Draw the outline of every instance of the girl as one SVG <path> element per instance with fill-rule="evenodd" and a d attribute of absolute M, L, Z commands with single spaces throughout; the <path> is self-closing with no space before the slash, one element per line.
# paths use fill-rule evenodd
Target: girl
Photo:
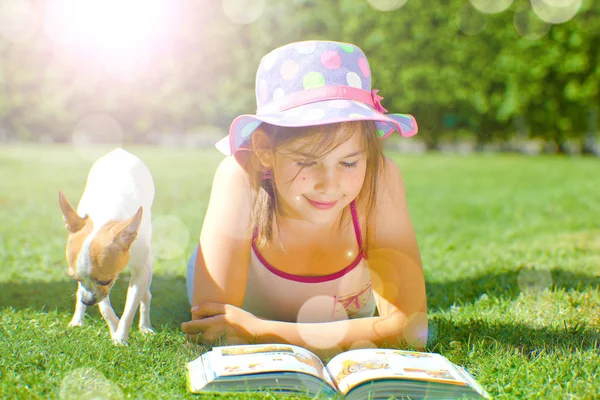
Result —
<path fill-rule="evenodd" d="M 217 144 L 217 148 L 231 156 L 224 159 L 217 169 L 198 247 L 188 264 L 188 292 L 192 306 L 192 320 L 181 324 L 189 339 L 211 345 L 218 339 L 228 343 L 289 343 L 312 349 L 318 353 L 331 355 L 356 347 L 387 347 L 408 345 L 423 349 L 427 336 L 425 283 L 417 244 L 407 208 L 403 181 L 398 166 L 383 156 L 380 140 L 396 132 L 408 137 L 417 133 L 417 124 L 412 116 L 404 114 L 386 114 L 376 90 L 371 91 L 370 67 L 362 51 L 355 45 L 328 41 L 295 42 L 274 50 L 261 60 L 256 79 L 257 114 L 237 117 L 231 125 L 229 135 Z"/>

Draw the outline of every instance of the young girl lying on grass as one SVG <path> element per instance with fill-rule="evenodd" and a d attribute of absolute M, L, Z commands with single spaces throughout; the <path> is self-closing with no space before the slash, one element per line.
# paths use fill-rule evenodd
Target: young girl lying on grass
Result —
<path fill-rule="evenodd" d="M 229 135 L 216 146 L 230 156 L 224 159 L 217 169 L 198 247 L 188 264 L 188 292 L 192 306 L 192 320 L 181 325 L 191 341 L 211 345 L 220 339 L 222 343 L 289 343 L 312 349 L 318 353 L 332 355 L 350 348 L 411 346 L 422 349 L 427 339 L 426 293 L 418 246 L 408 212 L 402 176 L 397 166 L 383 155 L 380 140 L 396 132 L 408 137 L 417 133 L 414 117 L 404 114 L 387 114 L 371 84 L 369 64 L 362 51 L 354 45 L 327 41 L 293 43 L 274 50 L 262 59 L 257 74 L 257 115 L 241 115 L 232 122 Z"/>

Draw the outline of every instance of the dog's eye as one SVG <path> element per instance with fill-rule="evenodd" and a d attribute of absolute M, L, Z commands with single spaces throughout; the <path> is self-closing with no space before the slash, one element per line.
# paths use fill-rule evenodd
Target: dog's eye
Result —
<path fill-rule="evenodd" d="M 94 284 L 95 283 L 100 286 L 107 286 L 111 284 L 112 280 L 101 281 L 99 280 L 94 280 Z"/>

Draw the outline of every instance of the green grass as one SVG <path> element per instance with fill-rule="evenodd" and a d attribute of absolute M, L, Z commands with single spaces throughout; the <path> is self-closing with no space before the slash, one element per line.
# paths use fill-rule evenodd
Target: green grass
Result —
<path fill-rule="evenodd" d="M 440 155 L 408 156 L 390 153 L 403 170 L 410 210 L 419 241 L 427 280 L 431 335 L 428 348 L 469 369 L 494 398 L 595 398 L 600 379 L 600 189 L 600 160 L 587 158 L 527 157 L 504 155 Z M 91 163 L 67 146 L 27 147 L 0 147 L 0 398 L 76 398 L 85 390 L 94 390 L 111 398 L 194 398 L 186 390 L 185 363 L 199 355 L 201 350 L 187 345 L 178 325 L 189 318 L 184 279 L 186 260 L 198 237 L 209 194 L 212 175 L 221 156 L 215 151 L 137 147 L 132 150 L 150 166 L 158 191 L 153 212 L 156 247 L 162 256 L 156 260 L 153 288 L 152 316 L 157 335 L 145 337 L 132 327 L 129 347 L 115 347 L 110 343 L 109 332 L 96 307 L 89 309 L 82 329 L 66 329 L 74 307 L 75 283 L 67 278 L 63 252 L 66 234 L 57 202 L 57 192 L 60 187 L 74 204 L 78 202 Z M 117 314 L 122 310 L 128 277 L 121 278 L 111 295 Z M 241 394 L 235 398 L 275 398 L 271 395 Z"/>

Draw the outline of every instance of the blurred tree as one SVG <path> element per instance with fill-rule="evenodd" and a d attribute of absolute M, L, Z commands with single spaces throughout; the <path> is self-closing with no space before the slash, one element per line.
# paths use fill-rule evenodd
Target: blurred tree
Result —
<path fill-rule="evenodd" d="M 94 49 L 60 46 L 50 41 L 41 24 L 31 39 L 14 43 L 0 37 L 0 136 L 5 139 L 68 141 L 81 118 L 93 113 L 108 113 L 120 123 L 126 141 L 147 141 L 161 135 L 182 136 L 212 126 L 226 130 L 234 116 L 255 111 L 254 77 L 260 58 L 275 47 L 297 40 L 328 39 L 356 43 L 368 54 L 373 74 L 373 87 L 380 88 L 386 109 L 414 114 L 420 125 L 420 136 L 430 150 L 439 148 L 442 141 L 469 132 L 480 149 L 492 142 L 506 142 L 514 136 L 540 138 L 552 143 L 559 152 L 570 152 L 569 143 L 575 140 L 583 153 L 593 153 L 597 139 L 600 74 L 600 1 L 584 0 L 578 13 L 571 21 L 552 25 L 541 21 L 534 13 L 529 0 L 516 0 L 509 9 L 495 14 L 482 14 L 464 0 L 438 0 L 428 5 L 412 0 L 395 10 L 384 12 L 375 9 L 365 0 L 266 0 L 259 18 L 247 25 L 233 22 L 217 0 L 182 0 L 169 4 L 176 9 L 176 19 L 169 33 L 144 56 L 139 68 L 116 73 L 103 62 Z M 259 12 L 260 1 L 240 0 L 241 15 Z"/>

